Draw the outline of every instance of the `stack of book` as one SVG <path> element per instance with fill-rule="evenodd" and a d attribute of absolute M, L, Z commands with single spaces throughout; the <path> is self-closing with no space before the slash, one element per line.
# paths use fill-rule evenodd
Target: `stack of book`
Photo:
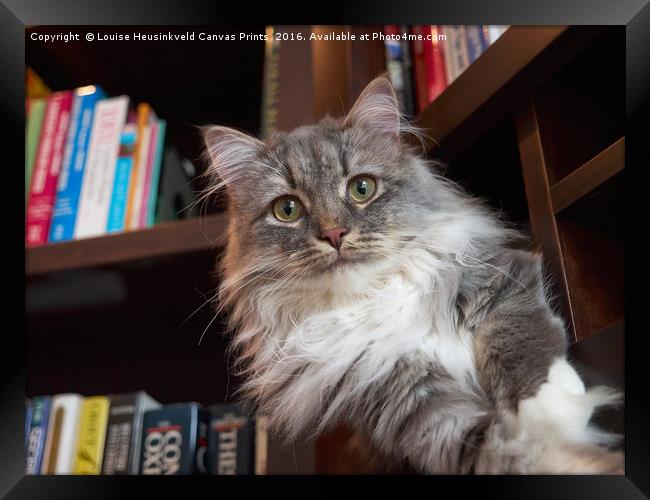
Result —
<path fill-rule="evenodd" d="M 26 474 L 180 475 L 199 474 L 230 475 L 266 474 L 267 440 L 266 417 L 254 417 L 245 413 L 238 403 L 217 404 L 206 408 L 195 402 L 161 405 L 143 391 L 113 395 L 84 397 L 78 394 L 63 394 L 35 397 L 27 401 L 26 422 Z"/>
<path fill-rule="evenodd" d="M 421 112 L 434 100 L 472 63 L 493 43 L 504 33 L 508 26 L 462 25 L 417 25 L 412 27 L 393 25 L 386 25 L 384 29 L 386 68 L 405 113 L 412 116 Z"/>
<path fill-rule="evenodd" d="M 30 247 L 123 231 L 147 228 L 161 220 L 175 194 L 164 192 L 187 189 L 188 179 L 182 179 L 179 186 L 173 187 L 161 176 L 179 177 L 179 165 L 168 166 L 175 171 L 161 175 L 161 170 L 167 170 L 165 139 L 166 121 L 159 118 L 148 103 L 140 103 L 133 109 L 130 98 L 125 95 L 111 97 L 97 84 L 70 90 L 51 92 L 41 84 L 38 92 L 29 92 L 29 82 L 39 82 L 32 72 L 28 72 L 28 98 L 26 102 L 26 246 Z M 182 198 L 192 199 L 186 192 Z"/>

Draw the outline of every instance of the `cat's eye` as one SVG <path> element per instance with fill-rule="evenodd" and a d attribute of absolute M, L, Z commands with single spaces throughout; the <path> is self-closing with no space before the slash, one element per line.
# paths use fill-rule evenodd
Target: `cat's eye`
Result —
<path fill-rule="evenodd" d="M 365 202 L 373 196 L 376 190 L 376 182 L 372 177 L 365 175 L 361 175 L 353 178 L 348 185 L 348 191 L 353 200 L 359 203 Z"/>
<path fill-rule="evenodd" d="M 290 196 L 283 196 L 275 201 L 273 205 L 273 212 L 276 218 L 284 222 L 289 222 L 297 220 L 302 215 L 303 209 L 301 202 L 297 198 Z"/>

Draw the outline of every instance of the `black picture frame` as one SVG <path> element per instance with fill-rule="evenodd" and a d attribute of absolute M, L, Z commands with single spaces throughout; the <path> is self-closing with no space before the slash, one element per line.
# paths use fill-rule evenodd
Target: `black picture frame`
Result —
<path fill-rule="evenodd" d="M 17 177 L 5 183 L 5 227 L 11 227 L 4 239 L 12 261 L 4 260 L 8 296 L 17 303 L 5 306 L 14 318 L 4 317 L 0 365 L 2 372 L 0 400 L 0 493 L 10 498 L 111 497 L 135 495 L 137 491 L 185 494 L 190 478 L 162 482 L 140 477 L 69 477 L 23 476 L 24 452 L 25 339 L 24 332 L 24 276 L 24 215 L 22 207 L 23 191 L 9 186 L 22 185 L 22 169 L 14 167 L 24 160 L 24 103 L 25 27 L 31 25 L 117 25 L 310 24 L 489 24 L 528 25 L 563 24 L 626 25 L 627 122 L 626 131 L 626 190 L 635 183 L 635 163 L 647 165 L 648 140 L 640 126 L 647 122 L 650 99 L 650 6 L 647 1 L 575 0 L 571 2 L 522 0 L 479 2 L 468 0 L 450 2 L 421 0 L 336 2 L 330 1 L 314 5 L 311 12 L 276 3 L 189 1 L 173 0 L 127 2 L 100 0 L 0 0 L 0 92 L 4 172 Z M 391 483 L 407 493 L 423 487 L 432 495 L 446 489 L 450 494 L 474 492 L 482 497 L 509 498 L 642 498 L 650 493 L 650 442 L 648 396 L 644 373 L 646 363 L 643 345 L 645 329 L 635 317 L 634 301 L 629 298 L 626 305 L 626 476 L 426 477 L 389 478 Z M 231 478 L 232 485 L 243 490 L 274 483 L 286 490 L 285 478 L 271 477 Z M 322 483 L 322 478 L 293 478 L 297 491 L 310 495 L 315 481 Z M 212 483 L 213 478 L 193 477 L 191 482 L 213 494 L 223 483 Z M 629 244 L 630 231 L 638 228 L 629 215 L 626 230 L 626 262 L 633 262 L 634 245 Z M 355 478 L 365 486 L 387 487 L 388 478 Z M 333 489 L 352 478 L 329 478 L 325 484 Z M 626 291 L 640 277 L 626 273 Z M 626 215 L 636 212 L 630 205 L 636 197 L 626 196 Z"/>

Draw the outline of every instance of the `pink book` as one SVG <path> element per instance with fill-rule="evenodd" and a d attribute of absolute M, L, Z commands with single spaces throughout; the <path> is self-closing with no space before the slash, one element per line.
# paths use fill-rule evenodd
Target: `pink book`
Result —
<path fill-rule="evenodd" d="M 26 246 L 31 247 L 43 245 L 47 242 L 48 238 L 58 178 L 62 161 L 64 149 L 70 117 L 73 95 L 73 91 L 64 91 L 51 94 L 48 98 L 40 137 L 35 159 L 29 193 L 26 221 Z"/>
<path fill-rule="evenodd" d="M 158 126 L 158 121 L 154 115 L 152 122 L 150 122 L 151 130 L 148 152 L 146 167 L 144 178 L 143 195 L 138 222 L 138 228 L 147 228 L 147 211 L 149 203 L 149 199 L 151 188 L 151 181 L 154 159 L 156 153 L 159 127 Z"/>

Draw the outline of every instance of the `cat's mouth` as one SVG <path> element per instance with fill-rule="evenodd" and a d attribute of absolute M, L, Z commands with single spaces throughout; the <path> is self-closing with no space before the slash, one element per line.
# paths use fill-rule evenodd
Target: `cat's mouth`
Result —
<path fill-rule="evenodd" d="M 366 258 L 362 256 L 354 256 L 347 254 L 338 253 L 333 256 L 326 262 L 321 265 L 319 271 L 322 272 L 330 272 L 347 268 L 354 265 L 362 262 L 366 260 Z"/>

